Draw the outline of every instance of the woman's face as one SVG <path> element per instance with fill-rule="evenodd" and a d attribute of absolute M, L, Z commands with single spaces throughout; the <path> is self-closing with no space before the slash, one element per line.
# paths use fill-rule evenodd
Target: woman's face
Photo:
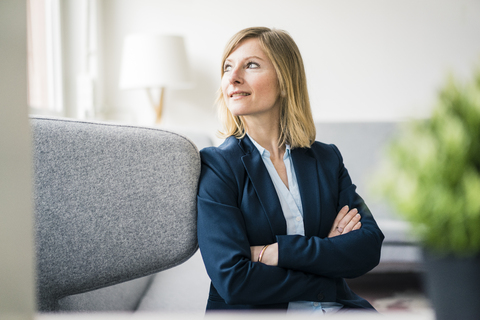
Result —
<path fill-rule="evenodd" d="M 227 58 L 224 64 L 224 74 L 222 78 L 222 89 L 225 102 L 232 114 L 236 116 L 253 116 L 270 115 L 279 110 L 279 92 L 278 79 L 273 65 L 263 51 L 257 38 L 243 40 L 232 53 Z"/>

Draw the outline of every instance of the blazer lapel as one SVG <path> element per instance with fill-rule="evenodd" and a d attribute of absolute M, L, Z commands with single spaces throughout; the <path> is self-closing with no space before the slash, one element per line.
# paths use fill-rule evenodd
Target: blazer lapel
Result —
<path fill-rule="evenodd" d="M 258 196 L 264 211 L 268 218 L 273 235 L 286 235 L 286 223 L 278 196 L 272 181 L 259 152 L 247 136 L 239 141 L 240 147 L 244 150 L 245 154 L 242 159 L 244 166 Z"/>
<path fill-rule="evenodd" d="M 303 210 L 305 233 L 306 236 L 319 236 L 322 223 L 320 195 L 321 193 L 319 181 L 320 178 L 317 166 L 317 160 L 309 154 L 311 150 L 303 148 L 292 149 L 292 157 L 300 192 Z"/>

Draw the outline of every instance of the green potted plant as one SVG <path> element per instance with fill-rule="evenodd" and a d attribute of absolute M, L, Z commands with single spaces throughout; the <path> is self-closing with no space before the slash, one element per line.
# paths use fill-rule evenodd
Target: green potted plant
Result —
<path fill-rule="evenodd" d="M 413 235 L 418 239 L 424 250 L 426 273 L 426 288 L 438 319 L 478 319 L 480 315 L 480 68 L 469 83 L 462 84 L 451 77 L 440 91 L 430 119 L 407 122 L 389 146 L 382 166 L 378 173 L 376 189 L 411 226 Z"/>

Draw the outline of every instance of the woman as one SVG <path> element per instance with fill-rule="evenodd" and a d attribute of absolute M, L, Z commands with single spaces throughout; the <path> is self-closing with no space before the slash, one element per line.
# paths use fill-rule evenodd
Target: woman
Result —
<path fill-rule="evenodd" d="M 265 28 L 248 28 L 237 33 L 225 48 L 222 64 L 222 79 L 218 102 L 226 140 L 221 146 L 201 150 L 202 168 L 198 194 L 198 241 L 211 284 L 207 310 L 220 309 L 273 309 L 300 310 L 323 313 L 355 308 L 374 309 L 371 305 L 350 290 L 343 278 L 353 278 L 366 273 L 378 264 L 383 236 L 367 207 L 356 192 L 337 148 L 315 141 L 315 129 L 310 108 L 303 62 L 298 49 L 291 37 L 284 31 Z"/>

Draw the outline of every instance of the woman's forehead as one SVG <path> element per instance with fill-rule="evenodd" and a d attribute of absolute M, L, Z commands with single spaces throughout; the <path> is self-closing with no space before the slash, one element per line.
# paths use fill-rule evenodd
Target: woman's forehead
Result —
<path fill-rule="evenodd" d="M 227 59 L 232 56 L 237 55 L 256 55 L 262 58 L 266 56 L 258 38 L 249 38 L 241 41 L 233 48 L 227 57 Z"/>

